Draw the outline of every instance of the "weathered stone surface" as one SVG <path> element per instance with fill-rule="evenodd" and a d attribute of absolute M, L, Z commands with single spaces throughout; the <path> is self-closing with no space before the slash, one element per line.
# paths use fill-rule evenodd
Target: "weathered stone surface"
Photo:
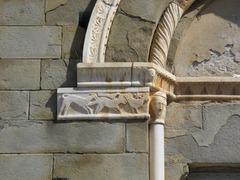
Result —
<path fill-rule="evenodd" d="M 33 91 L 31 92 L 30 93 L 30 119 L 35 119 L 44 120 L 55 119 L 56 115 L 56 93 L 53 91 Z"/>
<path fill-rule="evenodd" d="M 203 116 L 202 127 L 197 127 L 188 128 L 187 132 L 181 136 L 175 137 L 170 137 L 166 139 L 166 154 L 173 156 L 182 157 L 180 162 L 191 163 L 236 163 L 240 160 L 238 155 L 240 146 L 239 145 L 240 134 L 239 129 L 240 122 L 239 113 L 239 103 L 233 103 L 235 104 L 228 103 L 230 104 L 210 104 L 204 105 L 203 112 Z M 191 121 L 185 120 L 185 128 L 187 125 L 191 127 Z M 182 119 L 178 118 L 181 123 Z"/>
<path fill-rule="evenodd" d="M 85 33 L 85 29 L 79 26 L 64 26 L 63 28 L 63 32 L 62 57 L 68 59 L 81 59 L 82 55 L 82 51 L 84 42 Z"/>
<path fill-rule="evenodd" d="M 46 0 L 46 23 L 49 25 L 75 25 L 82 24 L 84 20 L 85 21 L 90 17 L 91 11 L 95 3 L 88 0 Z"/>
<path fill-rule="evenodd" d="M 11 180 L 22 180 L 20 179 L 29 180 L 50 180 L 52 176 L 53 155 L 22 155 L 10 154 L 8 155 L 0 155 L 0 170 L 1 168 L 0 175 L 0 179 Z"/>
<path fill-rule="evenodd" d="M 29 97 L 28 92 L 20 91 L 0 91 L 0 120 L 3 119 L 18 119 L 16 120 L 28 119 L 28 113 L 29 101 Z"/>
<path fill-rule="evenodd" d="M 62 6 L 67 3 L 68 0 L 46 0 L 46 10 L 47 12 L 55 9 L 59 7 L 60 6 Z"/>
<path fill-rule="evenodd" d="M 173 102 L 167 106 L 167 110 L 165 124 L 165 137 L 169 138 L 186 135 L 192 132 L 192 130 L 198 130 L 202 128 L 202 106 L 199 102 L 193 103 L 175 103 Z"/>
<path fill-rule="evenodd" d="M 91 154 L 87 155 L 55 155 L 54 159 L 55 163 L 54 170 L 54 178 L 65 178 L 73 180 L 77 180 L 81 179 L 88 180 L 148 180 L 148 158 L 147 154 L 133 154 L 99 155 L 94 155 Z"/>
<path fill-rule="evenodd" d="M 117 153 L 124 152 L 125 148 L 125 128 L 124 124 L 119 124 L 97 123 L 56 123 L 44 121 L 31 121 L 0 121 L 0 153 L 40 153 L 61 152 L 65 153 L 68 152 L 87 153 L 85 152 L 92 153 L 96 152 L 99 153 Z"/>
<path fill-rule="evenodd" d="M 129 152 L 148 152 L 148 123 L 129 123 L 125 125 L 127 129 L 126 134 L 127 141 L 126 150 Z"/>
<path fill-rule="evenodd" d="M 121 10 L 127 14 L 127 15 L 143 19 L 148 21 L 152 21 L 156 23 L 158 23 L 158 21 L 163 12 L 167 6 L 169 4 L 170 0 L 162 0 L 160 3 L 159 0 L 147 0 L 149 1 L 141 0 L 122 0 L 120 4 L 120 6 Z"/>
<path fill-rule="evenodd" d="M 8 1 L 4 0 L 0 0 L 0 25 L 43 25 L 45 20 L 44 7 L 44 0 L 10 0 Z"/>
<path fill-rule="evenodd" d="M 106 56 L 106 61 L 109 62 L 126 62 L 130 61 L 135 62 L 133 61 L 147 62 L 148 60 L 148 52 L 150 47 L 151 41 L 151 37 L 154 30 L 154 24 L 149 22 L 142 21 L 137 18 L 131 18 L 127 16 L 121 14 L 117 14 L 114 19 L 113 25 L 112 25 L 108 43 L 107 47 Z"/>
<path fill-rule="evenodd" d="M 168 162 L 165 167 L 165 180 L 177 180 L 186 179 L 188 172 L 188 168 L 187 164 L 180 163 L 176 163 L 170 164 L 172 163 L 168 164 Z"/>
<path fill-rule="evenodd" d="M 20 90 L 29 89 L 39 89 L 40 87 L 40 60 L 1 60 L 0 63 L 0 89 L 16 89 Z"/>
<path fill-rule="evenodd" d="M 233 76 L 239 72 L 240 72 L 240 70 L 239 66 L 240 62 L 235 59 L 236 58 L 234 53 L 232 51 L 233 45 L 231 44 L 229 44 L 225 46 L 225 49 L 223 53 L 221 53 L 216 51 L 210 50 L 210 55 L 209 59 L 203 60 L 205 61 L 197 62 L 197 61 L 192 64 L 188 71 L 188 74 L 191 76 L 206 76 L 217 75 L 219 76 L 224 75 Z"/>
<path fill-rule="evenodd" d="M 181 76 L 200 76 L 200 75 L 204 76 L 208 75 L 232 76 L 235 74 L 240 75 L 240 69 L 236 67 L 239 66 L 240 56 L 240 26 L 239 28 L 240 19 L 238 18 L 240 15 L 238 8 L 240 5 L 240 1 L 236 0 L 223 0 L 221 1 L 215 1 L 213 2 L 198 14 L 197 18 L 194 19 L 184 36 L 182 36 L 180 43 L 179 43 L 175 57 L 175 67 L 176 75 Z M 193 65 L 196 71 L 192 72 L 191 69 Z M 202 36 L 198 36 L 203 32 L 207 32 Z M 188 48 L 190 43 L 192 48 Z"/>
<path fill-rule="evenodd" d="M 7 58 L 5 59 L 14 58 L 59 58 L 61 55 L 61 28 L 59 27 L 36 26 L 28 27 L 27 26 L 23 27 L 15 27 L 17 26 L 12 27 L 0 26 L 0 58 Z"/>
<path fill-rule="evenodd" d="M 239 110 L 240 108 L 240 104 L 229 103 L 221 104 L 215 103 L 217 104 L 212 103 L 214 104 L 207 104 L 203 106 L 203 126 L 201 130 L 193 133 L 193 136 L 197 142 L 200 146 L 207 146 L 211 145 L 214 141 L 215 136 L 218 134 L 219 130 L 227 124 L 229 119 L 232 115 L 236 115 L 239 116 L 240 114 Z"/>
<path fill-rule="evenodd" d="M 76 72 L 76 68 L 78 61 L 72 60 L 43 60 L 41 66 L 41 88 L 44 89 L 55 89 L 59 87 L 71 87 L 76 86 L 77 82 Z"/>

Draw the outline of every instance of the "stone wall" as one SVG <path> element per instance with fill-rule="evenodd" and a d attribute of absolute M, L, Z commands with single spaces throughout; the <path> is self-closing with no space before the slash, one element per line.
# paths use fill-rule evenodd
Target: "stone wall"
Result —
<path fill-rule="evenodd" d="M 56 89 L 60 87 L 76 87 L 76 64 L 82 61 L 82 52 L 85 33 L 91 12 L 96 0 L 0 0 L 0 170 L 0 179 L 13 180 L 17 179 L 32 180 L 80 180 L 149 180 L 148 122 L 84 122 L 56 122 Z M 192 168 L 205 168 L 213 164 L 225 168 L 240 162 L 239 149 L 240 101 L 216 102 L 210 101 L 170 102 L 168 106 L 165 132 L 166 152 L 166 180 L 177 180 L 184 179 Z M 205 9 L 206 1 L 198 1 L 182 19 L 173 37 L 168 58 L 169 68 L 179 76 L 206 76 L 219 75 L 229 76 L 238 75 L 239 67 L 239 4 L 239 0 L 227 0 L 215 1 Z M 112 26 L 107 46 L 106 61 L 111 62 L 141 61 L 146 62 L 148 58 L 152 37 L 159 19 L 170 0 L 122 0 L 120 4 Z M 209 72 L 211 64 L 215 65 L 215 71 Z M 195 178 L 197 173 L 190 175 Z"/>
<path fill-rule="evenodd" d="M 77 180 L 81 179 L 88 180 L 101 180 L 105 179 L 118 180 L 148 180 L 148 124 L 140 123 L 74 122 L 66 122 L 60 123 L 56 121 L 56 89 L 60 87 L 76 87 L 76 64 L 82 61 L 82 48 L 87 24 L 95 1 L 86 0 L 0 0 L 0 126 L 0 179 L 9 180 L 55 180 L 60 179 Z"/>

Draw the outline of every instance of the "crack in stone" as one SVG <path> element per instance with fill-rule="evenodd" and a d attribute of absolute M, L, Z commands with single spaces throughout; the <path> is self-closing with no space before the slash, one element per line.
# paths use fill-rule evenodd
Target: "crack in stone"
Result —
<path fill-rule="evenodd" d="M 154 23 L 156 22 L 148 20 L 143 18 L 139 16 L 136 16 L 129 14 L 126 12 L 121 8 L 118 9 L 121 9 L 117 12 L 120 14 L 124 15 L 133 19 L 136 19 L 140 21 L 147 22 L 152 24 L 156 24 Z"/>
<path fill-rule="evenodd" d="M 65 0 L 65 1 L 61 3 L 55 7 L 50 9 L 46 11 L 46 14 L 50 12 L 54 11 L 63 6 L 65 6 L 68 1 L 69 0 Z"/>

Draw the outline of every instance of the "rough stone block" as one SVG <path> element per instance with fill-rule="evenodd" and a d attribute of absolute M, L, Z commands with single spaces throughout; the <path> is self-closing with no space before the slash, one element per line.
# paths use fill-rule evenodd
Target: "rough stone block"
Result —
<path fill-rule="evenodd" d="M 5 180 L 35 180 L 50 180 L 52 176 L 53 156 L 51 155 L 23 155 L 9 154 L 7 155 L 0 155 L 0 170 L 1 168 L 0 175 L 0 179 Z"/>
<path fill-rule="evenodd" d="M 36 119 L 45 120 L 54 119 L 56 116 L 56 93 L 52 91 L 33 91 L 31 92 L 30 93 L 30 119 Z"/>
<path fill-rule="evenodd" d="M 167 111 L 165 123 L 165 137 L 169 138 L 173 137 L 182 136 L 188 134 L 193 130 L 197 130 L 201 129 L 203 124 L 202 119 L 202 106 L 200 102 L 188 103 L 176 103 L 172 102 L 174 103 L 169 104 L 167 108 Z"/>
<path fill-rule="evenodd" d="M 185 120 L 182 120 L 176 111 L 175 113 L 178 117 L 178 120 L 183 123 L 186 129 L 186 133 L 173 137 L 168 137 L 166 140 L 166 154 L 177 157 L 179 162 L 192 163 L 236 163 L 240 161 L 239 155 L 240 133 L 239 128 L 240 124 L 239 111 L 240 106 L 239 103 L 228 103 L 224 104 L 214 103 L 209 104 L 204 104 L 202 114 L 202 126 L 193 126 L 191 118 L 185 115 Z M 181 112 L 184 113 L 190 109 L 186 109 Z"/>
<path fill-rule="evenodd" d="M 169 4 L 170 0 L 162 0 L 160 3 L 159 0 L 147 0 L 149 1 L 143 0 L 129 0 L 127 1 L 123 1 L 120 3 L 120 7 L 123 12 L 130 16 L 139 17 L 144 20 L 148 21 L 152 21 L 156 23 L 158 23 L 159 17 L 160 17 L 167 6 Z"/>
<path fill-rule="evenodd" d="M 124 152 L 125 148 L 125 125 L 121 124 L 95 123 L 55 123 L 47 121 L 31 121 L 0 121 L 0 153 L 51 153 L 55 152 L 64 153 L 68 152 L 81 153 L 96 153 L 119 153 Z"/>
<path fill-rule="evenodd" d="M 77 78 L 76 74 L 77 74 L 76 70 L 77 64 L 78 61 L 72 60 L 44 60 L 42 61 L 41 70 L 41 88 L 44 89 L 55 89 L 59 87 L 71 87 L 76 86 L 77 82 Z"/>
<path fill-rule="evenodd" d="M 0 0 L 0 25 L 43 25 L 45 21 L 44 2 L 44 0 L 7 0 L 9 1 L 4 0 Z"/>
<path fill-rule="evenodd" d="M 90 17 L 91 11 L 94 5 L 94 1 L 90 2 L 90 0 L 46 0 L 46 21 L 48 25 L 75 25 L 82 24 L 82 22 Z"/>
<path fill-rule="evenodd" d="M 126 124 L 126 130 L 127 145 L 126 150 L 129 152 L 148 152 L 148 123 L 130 123 Z"/>
<path fill-rule="evenodd" d="M 39 89 L 40 87 L 40 60 L 1 60 L 0 63 L 0 89 L 12 89 L 10 90 L 16 89 L 20 90 L 31 89 Z"/>
<path fill-rule="evenodd" d="M 73 180 L 77 180 L 81 179 L 88 180 L 148 180 L 148 154 L 134 154 L 104 155 L 92 155 L 55 155 L 54 160 L 55 164 L 54 169 L 54 178 L 65 178 Z"/>
<path fill-rule="evenodd" d="M 28 92 L 20 91 L 0 91 L 0 120 L 3 119 L 18 119 L 16 120 L 28 119 L 28 113 L 29 101 L 29 97 Z"/>
<path fill-rule="evenodd" d="M 4 59 L 17 58 L 59 58 L 61 55 L 61 27 L 38 26 L 34 26 L 30 27 L 30 26 L 21 27 L 11 26 L 12 27 L 0 26 L 0 58 Z"/>
<path fill-rule="evenodd" d="M 148 53 L 151 42 L 151 38 L 154 31 L 154 23 L 142 21 L 137 18 L 132 18 L 118 13 L 115 17 L 113 24 L 111 28 L 111 32 L 109 38 L 108 45 L 106 53 L 106 62 L 148 62 Z"/>
<path fill-rule="evenodd" d="M 82 55 L 82 51 L 84 42 L 85 33 L 85 29 L 79 26 L 64 26 L 63 29 L 63 34 L 62 53 L 62 57 L 66 59 L 81 59 Z"/>

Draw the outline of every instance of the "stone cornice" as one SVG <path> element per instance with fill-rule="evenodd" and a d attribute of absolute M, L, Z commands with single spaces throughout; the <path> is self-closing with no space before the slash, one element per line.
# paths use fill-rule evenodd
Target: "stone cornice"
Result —
<path fill-rule="evenodd" d="M 150 113 L 155 122 L 160 123 L 164 123 L 163 119 L 166 108 L 166 95 L 169 101 L 210 100 L 219 101 L 240 100 L 240 79 L 235 77 L 177 77 L 164 69 L 152 63 L 132 62 L 134 63 L 82 63 L 78 64 L 77 73 L 77 88 L 58 88 L 58 119 L 61 120 L 107 120 L 111 119 L 130 120 L 145 120 L 150 118 Z M 160 107 L 161 111 L 158 111 Z"/>

